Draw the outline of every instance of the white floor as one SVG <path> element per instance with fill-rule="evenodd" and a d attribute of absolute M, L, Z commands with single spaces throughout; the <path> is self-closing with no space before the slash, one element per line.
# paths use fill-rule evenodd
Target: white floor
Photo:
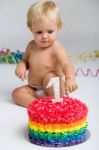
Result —
<path fill-rule="evenodd" d="M 4 65 L 0 64 L 0 149 L 3 150 L 9 150 L 7 149 L 14 150 L 44 150 L 48 149 L 45 147 L 41 147 L 30 143 L 26 137 L 27 133 L 27 122 L 28 118 L 27 113 L 27 109 L 16 105 L 13 102 L 11 97 L 11 93 L 13 89 L 25 83 L 19 80 L 14 74 L 15 66 L 17 65 Z M 71 150 L 99 150 L 99 74 L 97 77 L 93 77 L 89 76 L 90 77 L 85 77 L 79 74 L 77 77 L 79 88 L 76 92 L 73 93 L 69 96 L 75 97 L 81 100 L 86 103 L 89 108 L 88 121 L 89 119 L 89 127 L 88 127 L 91 133 L 91 137 L 85 143 L 78 145 L 70 147 L 59 148 L 62 150 L 66 149 Z M 77 67 L 81 65 L 85 69 L 90 66 L 94 72 L 96 70 L 95 69 L 99 68 L 99 60 L 95 62 L 82 63 L 78 65 L 75 66 Z M 57 148 L 48 148 L 49 150 L 54 149 L 59 149 Z"/>

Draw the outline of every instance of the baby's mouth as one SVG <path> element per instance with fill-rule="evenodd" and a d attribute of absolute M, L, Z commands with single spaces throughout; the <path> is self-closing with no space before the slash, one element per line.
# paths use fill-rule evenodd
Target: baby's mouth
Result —
<path fill-rule="evenodd" d="M 49 41 L 47 40 L 43 41 L 41 41 L 45 43 Z"/>

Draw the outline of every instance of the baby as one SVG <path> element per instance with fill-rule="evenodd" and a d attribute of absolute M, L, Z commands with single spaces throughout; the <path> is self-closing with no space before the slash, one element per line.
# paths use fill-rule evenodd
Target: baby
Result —
<path fill-rule="evenodd" d="M 59 77 L 60 85 L 60 95 L 62 96 L 74 91 L 77 89 L 77 84 L 75 78 L 75 73 L 74 68 L 66 51 L 62 45 L 57 40 L 57 34 L 62 27 L 63 24 L 60 15 L 58 6 L 52 1 L 39 1 L 41 2 L 34 3 L 29 9 L 27 15 L 27 25 L 32 33 L 34 38 L 34 40 L 30 41 L 27 46 L 26 50 L 24 54 L 24 57 L 17 65 L 15 72 L 18 77 L 23 80 L 28 78 L 28 84 L 24 86 L 16 88 L 12 93 L 12 96 L 16 104 L 26 107 L 34 100 L 39 97 L 38 90 L 42 90 L 43 89 L 45 96 L 54 96 L 53 87 L 52 85 L 48 86 L 49 81 L 53 78 L 55 77 Z"/>

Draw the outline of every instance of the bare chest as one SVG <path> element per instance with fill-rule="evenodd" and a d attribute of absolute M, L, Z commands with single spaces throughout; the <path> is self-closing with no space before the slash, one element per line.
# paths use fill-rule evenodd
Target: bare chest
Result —
<path fill-rule="evenodd" d="M 32 52 L 31 53 L 29 57 L 29 64 L 30 68 L 36 71 L 40 71 L 43 70 L 41 71 L 48 69 L 52 69 L 54 65 L 54 59 L 51 52 L 49 51 L 51 50 L 44 50 L 40 51 L 36 51 Z"/>

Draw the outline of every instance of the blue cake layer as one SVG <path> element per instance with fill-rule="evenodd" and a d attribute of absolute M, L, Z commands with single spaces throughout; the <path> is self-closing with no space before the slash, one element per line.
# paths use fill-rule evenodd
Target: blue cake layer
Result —
<path fill-rule="evenodd" d="M 44 146 L 53 147 L 65 147 L 63 146 L 67 147 L 65 146 L 70 146 L 82 143 L 82 142 L 86 141 L 86 140 L 88 137 L 88 131 L 87 130 L 82 133 L 78 135 L 75 135 L 75 137 L 70 137 L 62 139 L 50 139 L 50 136 L 49 139 L 43 139 L 39 138 L 38 140 L 38 138 L 34 136 L 29 133 L 29 136 L 28 134 L 30 142 L 34 143 L 35 144 Z"/>

